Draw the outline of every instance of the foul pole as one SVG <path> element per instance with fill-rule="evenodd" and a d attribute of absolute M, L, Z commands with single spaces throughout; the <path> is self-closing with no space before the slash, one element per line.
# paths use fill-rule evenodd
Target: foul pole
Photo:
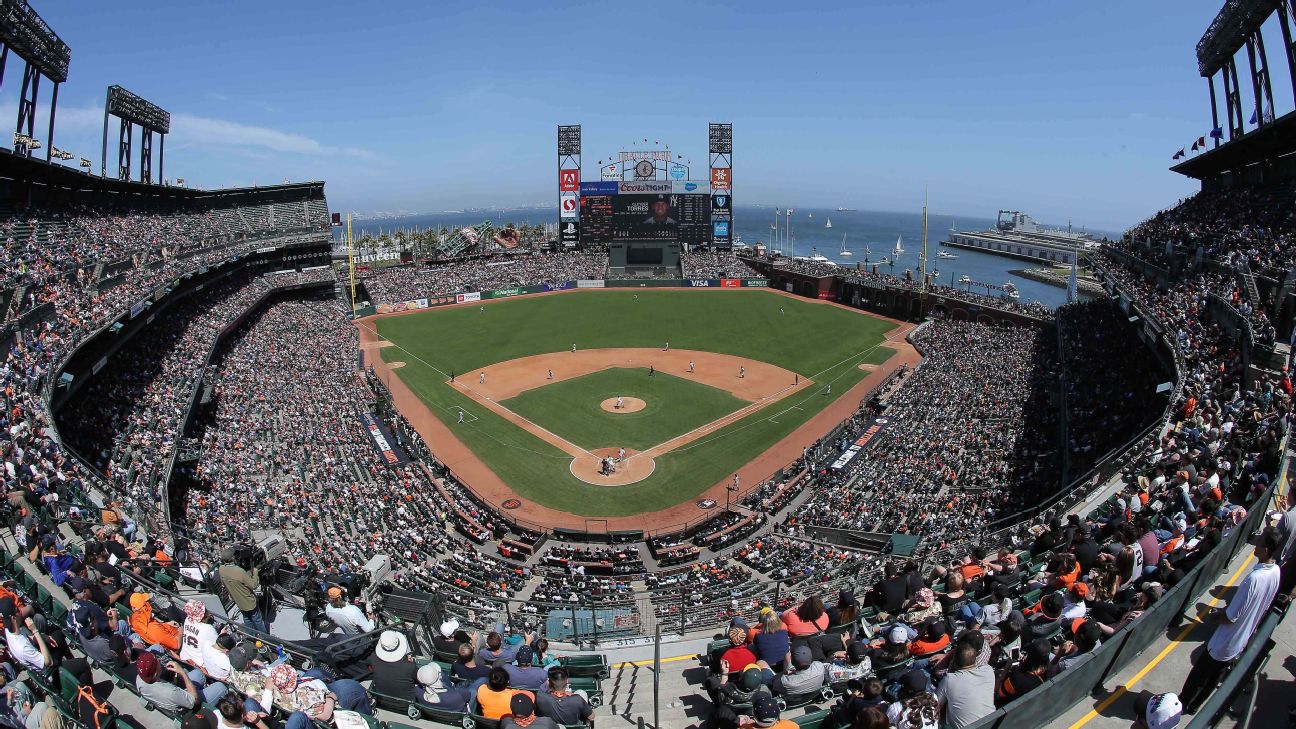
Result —
<path fill-rule="evenodd" d="M 348 260 L 350 276 L 350 294 L 352 314 L 353 321 L 356 317 L 357 310 L 356 301 L 356 285 L 353 242 L 351 222 L 352 216 L 348 212 L 347 217 L 346 239 L 348 254 Z"/>

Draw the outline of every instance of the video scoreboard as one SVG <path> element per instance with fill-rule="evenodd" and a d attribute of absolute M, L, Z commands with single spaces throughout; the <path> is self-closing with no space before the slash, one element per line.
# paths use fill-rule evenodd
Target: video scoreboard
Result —
<path fill-rule="evenodd" d="M 652 241 L 675 242 L 691 246 L 710 245 L 715 237 L 712 216 L 714 201 L 706 183 L 686 181 L 645 181 L 627 182 L 605 181 L 581 183 L 580 212 L 580 237 L 582 245 L 606 245 L 615 241 Z"/>

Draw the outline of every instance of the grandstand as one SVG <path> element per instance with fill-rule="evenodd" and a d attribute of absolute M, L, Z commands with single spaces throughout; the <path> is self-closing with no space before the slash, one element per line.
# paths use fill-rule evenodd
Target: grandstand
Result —
<path fill-rule="evenodd" d="M 776 710 L 799 726 L 1024 727 L 1131 721 L 1139 689 L 1178 694 L 1195 727 L 1215 725 L 1231 705 L 1255 709 L 1258 680 L 1292 595 L 1296 517 L 1287 497 L 1292 396 L 1290 332 L 1296 322 L 1296 143 L 1290 114 L 1234 139 L 1230 96 L 1230 140 L 1175 169 L 1202 180 L 1202 191 L 1134 227 L 1087 262 L 1108 296 L 1051 310 L 898 277 L 744 252 L 683 252 L 678 268 L 625 278 L 604 251 L 499 250 L 490 221 L 455 232 L 429 259 L 364 272 L 355 308 L 343 300 L 345 270 L 334 262 L 324 182 L 207 191 L 104 179 L 7 153 L 0 155 L 0 223 L 5 275 L 0 287 L 5 349 L 0 440 L 9 507 L 0 564 L 8 684 L 0 724 L 42 724 L 40 710 L 73 726 L 199 726 L 189 710 L 205 702 L 239 723 L 246 708 L 274 725 L 496 727 L 501 696 L 531 689 L 538 712 L 568 726 L 617 721 L 658 726 L 748 726 Z M 763 288 L 894 318 L 918 354 L 872 385 L 846 415 L 768 479 L 727 489 L 725 502 L 698 498 L 703 517 L 668 527 L 571 529 L 525 521 L 481 494 L 395 396 L 361 330 L 375 315 L 468 303 L 474 316 L 498 297 L 645 286 Z M 1252 601 L 1230 598 L 1227 619 L 1247 632 L 1190 660 L 1181 644 L 1211 637 L 1206 610 L 1241 578 Z M 1212 49 L 1260 4 L 1229 2 L 1201 48 Z M 159 679 L 154 645 L 171 651 L 182 669 Z M 88 689 L 106 679 L 115 686 L 105 700 Z"/>

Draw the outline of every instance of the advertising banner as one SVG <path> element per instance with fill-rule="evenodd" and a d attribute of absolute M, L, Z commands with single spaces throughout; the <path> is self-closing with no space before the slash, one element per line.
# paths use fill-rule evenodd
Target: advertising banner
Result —
<path fill-rule="evenodd" d="M 673 192 L 673 182 L 669 181 L 628 181 L 619 183 L 619 194 L 656 194 L 663 193 L 668 194 Z"/>
<path fill-rule="evenodd" d="M 723 288 L 742 288 L 742 281 L 739 279 L 721 279 L 719 282 L 719 286 Z"/>
<path fill-rule="evenodd" d="M 817 293 L 817 298 L 821 300 L 836 301 L 836 293 L 830 290 L 828 291 L 822 291 L 822 290 Z"/>
<path fill-rule="evenodd" d="M 602 181 L 600 182 L 580 182 L 579 191 L 582 196 L 601 195 L 614 195 L 619 193 L 619 184 L 614 181 Z"/>
<path fill-rule="evenodd" d="M 732 206 L 732 197 L 726 193 L 719 193 L 711 195 L 711 207 L 713 217 L 727 217 L 731 214 Z"/>
<path fill-rule="evenodd" d="M 708 183 L 704 181 L 677 181 L 673 183 L 672 190 L 675 194 L 695 194 L 704 195 L 710 193 L 710 188 Z"/>
<path fill-rule="evenodd" d="M 135 318 L 145 310 L 150 303 L 148 299 L 146 299 L 135 303 L 130 306 L 130 318 Z"/>
<path fill-rule="evenodd" d="M 686 176 L 688 171 L 686 166 L 676 163 L 672 163 L 669 170 L 669 176 L 674 180 L 683 180 Z"/>
<path fill-rule="evenodd" d="M 731 168 L 716 167 L 711 169 L 711 186 L 713 191 L 718 192 L 722 191 L 727 192 L 731 190 Z"/>
<path fill-rule="evenodd" d="M 482 295 L 478 292 L 472 292 L 470 293 L 461 293 L 456 295 L 455 299 L 457 303 L 469 303 L 481 301 Z"/>
<path fill-rule="evenodd" d="M 489 292 L 488 298 L 492 299 L 503 298 L 520 295 L 525 292 L 519 287 L 511 287 L 509 288 L 497 289 Z"/>
<path fill-rule="evenodd" d="M 572 289 L 576 287 L 576 282 L 572 281 L 560 282 L 562 283 L 546 284 L 543 285 L 545 291 L 559 291 Z"/>
<path fill-rule="evenodd" d="M 742 287 L 755 288 L 765 288 L 769 285 L 767 279 L 742 279 Z"/>
<path fill-rule="evenodd" d="M 728 240 L 730 236 L 730 220 L 713 220 L 713 238 L 719 241 L 722 240 Z"/>
<path fill-rule="evenodd" d="M 580 289 L 599 288 L 605 288 L 605 280 L 577 280 L 575 283 L 576 288 Z"/>
<path fill-rule="evenodd" d="M 888 418 L 877 418 L 830 466 L 835 470 L 840 470 L 850 463 L 861 451 L 865 449 L 868 445 L 888 422 Z"/>
<path fill-rule="evenodd" d="M 578 194 L 575 192 L 564 192 L 560 194 L 560 217 L 567 219 L 576 219 L 579 209 Z"/>
<path fill-rule="evenodd" d="M 574 192 L 580 190 L 580 171 L 575 169 L 564 169 L 559 171 L 559 191 L 569 191 Z"/>
<path fill-rule="evenodd" d="M 390 466 L 407 461 L 404 453 L 394 448 L 389 439 L 385 430 L 371 413 L 365 412 L 360 414 L 362 421 L 372 440 L 374 447 Z"/>
<path fill-rule="evenodd" d="M 569 220 L 561 223 L 559 227 L 560 231 L 560 242 L 566 247 L 574 247 L 579 241 L 579 223 L 575 221 Z"/>
<path fill-rule="evenodd" d="M 706 288 L 715 287 L 718 285 L 722 285 L 722 282 L 717 282 L 716 280 L 700 279 L 687 279 L 683 281 L 685 287 L 694 288 Z"/>

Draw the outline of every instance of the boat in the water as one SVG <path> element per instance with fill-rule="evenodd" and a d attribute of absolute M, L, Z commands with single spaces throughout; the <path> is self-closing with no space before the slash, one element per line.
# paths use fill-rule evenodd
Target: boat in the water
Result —
<path fill-rule="evenodd" d="M 830 259 L 817 252 L 817 249 L 812 249 L 812 255 L 806 259 L 811 262 L 832 265 Z"/>
<path fill-rule="evenodd" d="M 843 234 L 843 237 L 839 254 L 840 257 L 850 257 L 854 254 L 846 248 L 846 234 Z"/>
<path fill-rule="evenodd" d="M 833 227 L 831 222 L 831 218 L 829 217 L 826 222 L 825 227 L 830 229 Z"/>
<path fill-rule="evenodd" d="M 881 265 L 885 265 L 891 263 L 889 259 L 885 256 L 874 263 Z"/>
<path fill-rule="evenodd" d="M 963 275 L 958 279 L 958 283 L 962 285 L 967 285 L 971 283 L 971 278 L 967 275 Z"/>
<path fill-rule="evenodd" d="M 902 244 L 902 236 L 898 236 L 897 240 L 892 252 L 892 260 L 897 259 L 904 251 Z"/>
<path fill-rule="evenodd" d="M 843 207 L 839 207 L 835 210 L 838 212 L 856 212 L 856 210 L 854 209 L 847 208 Z"/>
<path fill-rule="evenodd" d="M 954 254 L 941 250 L 943 251 L 938 251 L 937 256 L 938 259 L 955 259 L 959 257 L 955 254 Z"/>

